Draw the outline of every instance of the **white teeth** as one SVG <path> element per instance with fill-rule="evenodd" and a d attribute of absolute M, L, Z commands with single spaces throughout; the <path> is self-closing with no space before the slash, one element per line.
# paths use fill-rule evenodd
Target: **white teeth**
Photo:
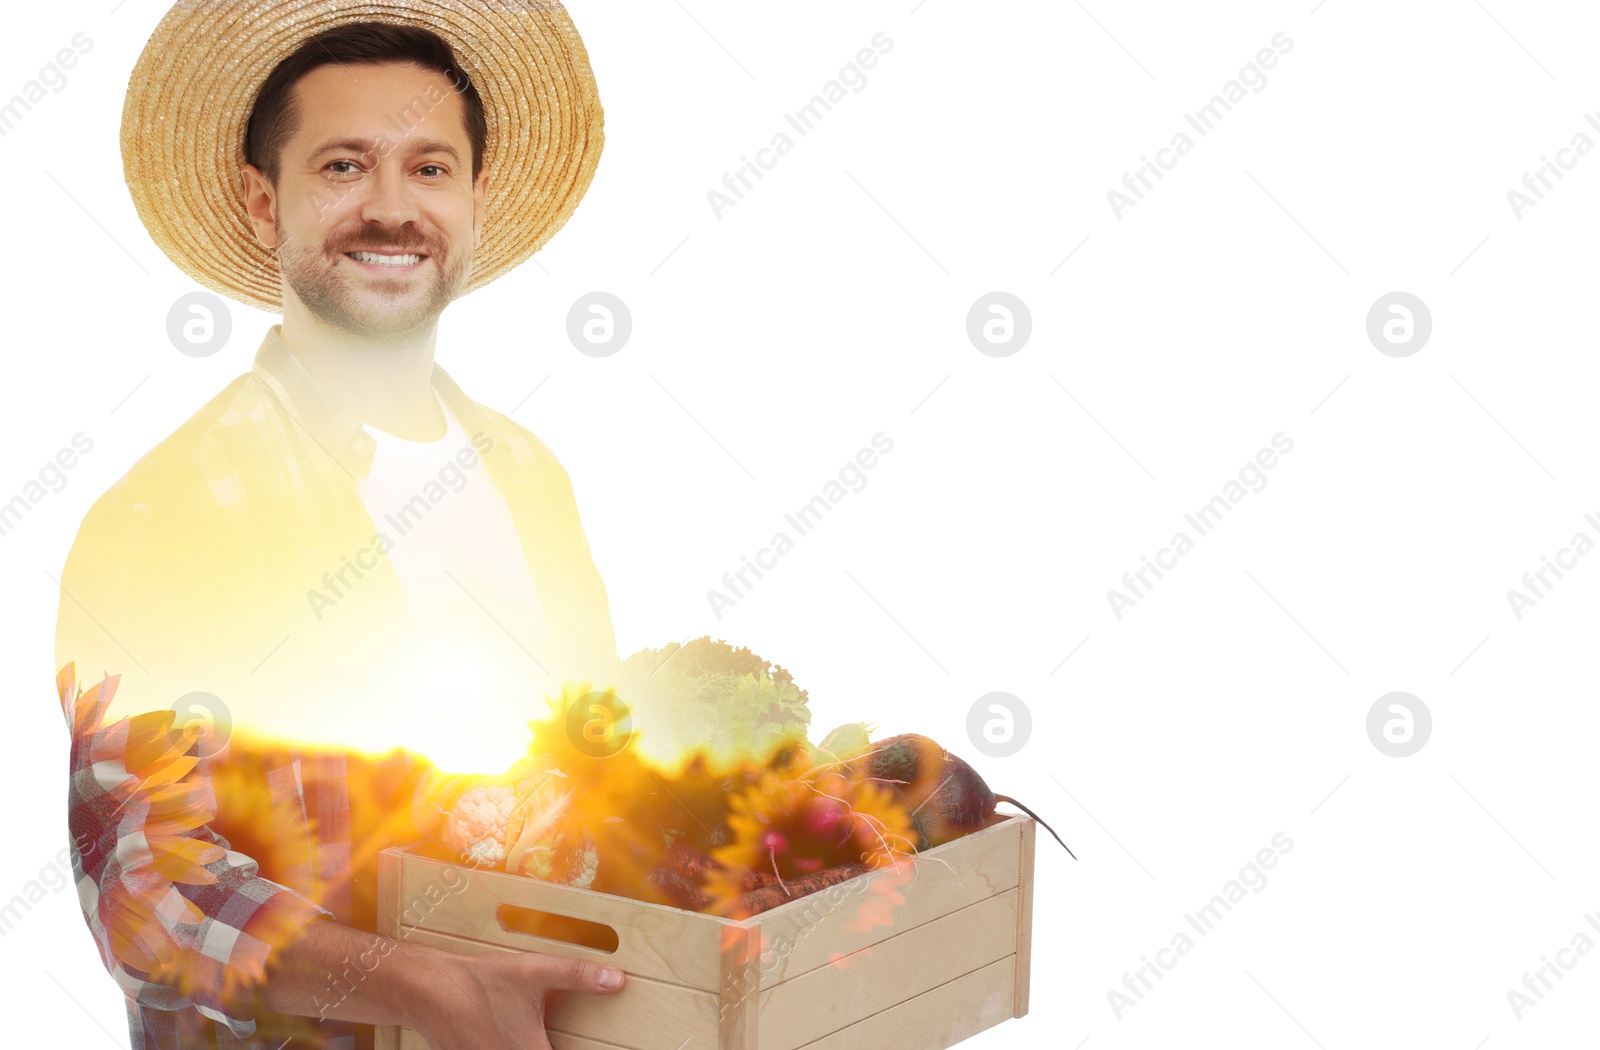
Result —
<path fill-rule="evenodd" d="M 354 252 L 349 254 L 359 261 L 380 265 L 401 266 L 413 265 L 421 260 L 422 255 L 406 255 L 394 256 L 384 255 L 368 252 Z"/>

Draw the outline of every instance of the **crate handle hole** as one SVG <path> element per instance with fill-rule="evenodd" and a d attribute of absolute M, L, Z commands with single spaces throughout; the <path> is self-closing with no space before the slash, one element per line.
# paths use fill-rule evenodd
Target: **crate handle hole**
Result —
<path fill-rule="evenodd" d="M 610 954 L 618 950 L 619 940 L 616 930 L 608 925 L 544 911 L 502 903 L 497 909 L 496 918 L 503 931 L 539 937 L 590 948 Z"/>

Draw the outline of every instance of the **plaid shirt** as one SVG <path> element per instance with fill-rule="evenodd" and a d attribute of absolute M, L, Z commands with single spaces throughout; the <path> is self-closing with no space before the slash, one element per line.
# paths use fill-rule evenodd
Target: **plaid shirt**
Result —
<path fill-rule="evenodd" d="M 63 571 L 56 640 L 57 690 L 72 733 L 69 804 L 74 863 L 80 902 L 105 966 L 126 995 L 134 1050 L 223 1047 L 341 1050 L 371 1043 L 371 1027 L 285 1017 L 266 1012 L 254 998 L 271 951 L 319 915 L 366 930 L 375 930 L 375 854 L 383 847 L 415 838 L 408 807 L 422 763 L 389 748 L 383 731 L 399 718 L 393 699 L 415 683 L 408 655 L 423 643 L 383 546 L 395 526 L 373 521 L 357 491 L 375 452 L 358 419 L 331 399 L 287 347 L 276 324 L 267 332 L 253 365 L 105 492 L 85 516 Z M 607 598 L 584 537 L 568 476 L 549 450 L 521 425 L 469 399 L 436 364 L 432 388 L 470 434 L 483 437 L 481 463 L 506 499 L 549 623 L 537 628 L 486 606 L 478 629 L 505 649 L 530 698 L 553 694 L 560 680 L 601 676 L 617 661 Z M 233 736 L 220 751 L 185 728 L 183 715 L 204 709 Z M 437 696 L 437 718 L 473 718 L 475 695 Z"/>

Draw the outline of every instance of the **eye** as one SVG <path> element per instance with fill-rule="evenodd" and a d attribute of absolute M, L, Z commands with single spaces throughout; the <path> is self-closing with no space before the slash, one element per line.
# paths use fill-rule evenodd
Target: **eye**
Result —
<path fill-rule="evenodd" d="M 432 177 L 437 178 L 448 176 L 448 171 L 440 165 L 430 164 L 419 170 L 425 171 L 432 168 L 440 174 Z"/>
<path fill-rule="evenodd" d="M 347 160 L 336 160 L 328 164 L 325 168 L 333 168 L 335 165 L 344 164 L 354 165 L 355 162 Z M 350 172 L 337 171 L 336 174 L 347 174 Z"/>

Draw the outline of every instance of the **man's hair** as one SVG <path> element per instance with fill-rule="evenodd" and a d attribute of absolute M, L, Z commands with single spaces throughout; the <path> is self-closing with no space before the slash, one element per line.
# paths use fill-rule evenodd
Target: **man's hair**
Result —
<path fill-rule="evenodd" d="M 463 100 L 467 135 L 471 143 L 473 180 L 480 174 L 488 131 L 482 99 L 447 42 L 429 30 L 418 27 L 376 22 L 357 22 L 330 29 L 310 38 L 274 68 L 259 91 L 246 127 L 244 146 L 246 161 L 262 171 L 275 188 L 279 181 L 282 150 L 298 128 L 299 120 L 293 88 L 308 73 L 327 64 L 400 62 L 413 64 L 445 75 Z"/>

